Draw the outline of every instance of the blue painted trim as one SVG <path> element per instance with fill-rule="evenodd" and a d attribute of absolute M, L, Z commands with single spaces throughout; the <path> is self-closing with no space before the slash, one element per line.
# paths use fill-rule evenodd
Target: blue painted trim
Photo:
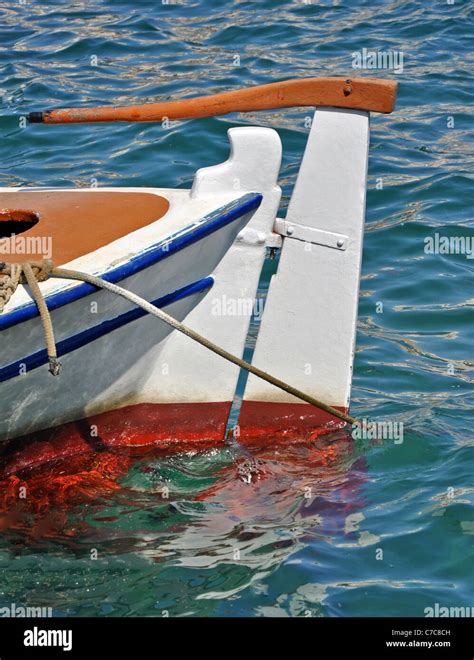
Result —
<path fill-rule="evenodd" d="M 141 252 L 126 263 L 98 276 L 108 281 L 116 283 L 156 263 L 211 234 L 259 207 L 263 197 L 260 193 L 247 193 L 238 199 L 220 208 L 193 224 L 187 226 L 178 232 Z M 97 291 L 97 287 L 83 283 L 49 295 L 45 299 L 50 311 L 89 295 Z M 11 312 L 0 315 L 0 330 L 4 330 L 39 315 L 36 304 L 32 301 Z"/>
<path fill-rule="evenodd" d="M 146 311 L 141 308 L 137 307 L 112 319 L 108 320 L 57 343 L 58 357 L 68 354 L 117 329 L 147 315 Z M 20 360 L 0 368 L 0 383 L 20 376 L 20 368 L 23 367 L 28 372 L 48 363 L 47 350 L 43 349 Z M 151 303 L 157 307 L 161 308 L 182 299 L 211 288 L 214 282 L 213 277 L 207 277 L 164 296 Z"/>

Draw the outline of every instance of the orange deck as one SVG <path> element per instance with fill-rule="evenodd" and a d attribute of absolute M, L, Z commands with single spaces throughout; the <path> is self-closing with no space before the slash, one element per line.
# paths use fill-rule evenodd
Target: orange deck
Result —
<path fill-rule="evenodd" d="M 29 191 L 0 193 L 0 261 L 16 263 L 48 257 L 58 266 L 91 252 L 112 242 L 163 217 L 170 206 L 167 198 L 151 193 L 108 191 L 57 191 Z M 27 221 L 34 218 L 36 214 L 37 223 L 30 227 Z M 51 249 L 53 254 L 45 254 L 46 249 Z"/>

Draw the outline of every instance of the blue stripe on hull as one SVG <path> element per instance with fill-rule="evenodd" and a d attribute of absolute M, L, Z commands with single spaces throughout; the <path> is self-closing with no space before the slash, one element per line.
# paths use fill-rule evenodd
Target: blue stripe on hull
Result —
<path fill-rule="evenodd" d="M 137 307 L 112 319 L 108 320 L 57 343 L 58 356 L 60 357 L 76 350 L 113 331 L 147 315 L 147 311 Z M 0 369 L 0 383 L 20 376 L 20 369 L 28 372 L 48 363 L 47 351 L 44 349 L 19 360 Z M 197 293 L 205 291 L 212 287 L 214 281 L 211 276 L 203 279 L 164 296 L 151 303 L 160 308 Z"/>
<path fill-rule="evenodd" d="M 261 194 L 253 193 L 247 193 L 238 199 L 206 216 L 196 224 L 188 226 L 179 232 L 163 240 L 134 257 L 126 263 L 100 275 L 104 279 L 110 282 L 118 282 L 156 263 L 211 234 L 259 207 L 263 198 Z M 96 287 L 85 283 L 70 288 L 50 295 L 46 297 L 46 302 L 50 311 L 89 295 L 97 291 Z M 31 302 L 11 312 L 0 315 L 0 330 L 4 330 L 20 323 L 38 316 L 38 310 L 35 303 Z"/>

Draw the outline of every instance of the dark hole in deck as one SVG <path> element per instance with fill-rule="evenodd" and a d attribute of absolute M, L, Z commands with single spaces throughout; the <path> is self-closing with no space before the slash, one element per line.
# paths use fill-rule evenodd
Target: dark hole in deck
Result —
<path fill-rule="evenodd" d="M 39 216 L 35 213 L 31 211 L 2 209 L 4 210 L 0 210 L 0 239 L 7 238 L 26 232 L 37 224 L 39 220 Z"/>

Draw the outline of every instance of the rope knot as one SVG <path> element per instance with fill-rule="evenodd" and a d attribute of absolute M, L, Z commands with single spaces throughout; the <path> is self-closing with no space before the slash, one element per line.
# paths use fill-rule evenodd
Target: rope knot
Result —
<path fill-rule="evenodd" d="M 42 282 L 48 280 L 54 268 L 54 264 L 52 260 L 46 258 L 45 260 L 33 262 L 28 262 L 32 270 L 34 275 L 37 282 Z M 27 283 L 27 279 L 23 271 L 22 283 Z"/>
<path fill-rule="evenodd" d="M 35 261 L 17 264 L 13 263 L 0 262 L 0 313 L 3 313 L 5 307 L 16 291 L 19 284 L 28 284 L 28 280 L 24 269 L 29 265 L 36 281 L 41 282 L 46 281 L 51 274 L 54 268 L 54 263 L 48 259 L 40 261 Z"/>
<path fill-rule="evenodd" d="M 54 269 L 53 260 L 46 259 L 41 261 L 34 261 L 17 264 L 0 262 L 0 315 L 5 307 L 18 288 L 19 284 L 26 284 L 30 287 L 32 295 L 39 310 L 44 332 L 49 362 L 49 370 L 52 375 L 58 375 L 60 371 L 60 364 L 58 360 L 53 328 L 49 311 L 38 283 L 48 280 Z"/>

